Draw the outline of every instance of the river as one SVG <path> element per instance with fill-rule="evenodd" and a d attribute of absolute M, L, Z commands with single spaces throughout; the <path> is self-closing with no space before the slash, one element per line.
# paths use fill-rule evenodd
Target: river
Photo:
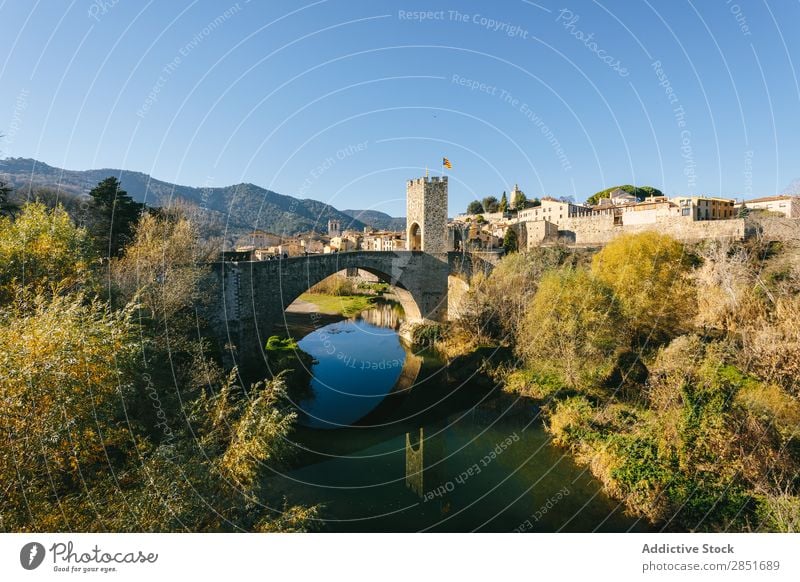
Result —
<path fill-rule="evenodd" d="M 504 394 L 484 376 L 460 374 L 429 353 L 409 349 L 397 335 L 403 312 L 390 301 L 351 318 L 320 326 L 299 341 L 299 346 L 315 358 L 310 398 L 297 403 L 300 410 L 299 425 L 292 435 L 294 453 L 287 470 L 275 471 L 268 479 L 269 487 L 294 503 L 320 506 L 320 531 L 396 532 L 427 531 L 464 532 L 644 531 L 647 525 L 624 515 L 622 506 L 602 493 L 600 484 L 586 469 L 575 465 L 565 451 L 552 445 L 533 403 Z"/>

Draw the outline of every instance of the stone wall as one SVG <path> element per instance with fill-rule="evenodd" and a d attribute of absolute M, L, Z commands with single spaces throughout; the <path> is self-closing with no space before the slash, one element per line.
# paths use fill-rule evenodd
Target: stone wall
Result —
<path fill-rule="evenodd" d="M 746 232 L 748 237 L 758 237 L 769 241 L 800 242 L 800 219 L 796 219 L 763 214 L 758 212 L 753 212 L 745 219 L 746 227 Z"/>
<path fill-rule="evenodd" d="M 614 216 L 597 216 L 565 219 L 559 226 L 559 237 L 570 243 L 578 245 L 593 245 L 606 244 L 620 234 L 632 234 L 654 230 L 687 242 L 693 242 L 708 239 L 718 239 L 723 238 L 740 240 L 745 237 L 744 219 L 736 219 L 709 221 L 695 221 L 682 217 L 664 217 L 651 224 L 614 225 Z"/>
<path fill-rule="evenodd" d="M 531 221 L 523 222 L 518 225 L 517 232 L 519 239 L 518 244 L 520 249 L 531 249 L 549 240 L 555 240 L 558 236 L 559 228 L 557 224 L 546 220 Z"/>

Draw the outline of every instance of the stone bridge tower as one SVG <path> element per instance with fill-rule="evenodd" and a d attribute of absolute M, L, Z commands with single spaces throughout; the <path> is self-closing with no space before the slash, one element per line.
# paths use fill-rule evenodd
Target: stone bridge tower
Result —
<path fill-rule="evenodd" d="M 448 186 L 447 177 L 424 177 L 407 181 L 407 250 L 422 251 L 435 255 L 445 253 L 452 249 L 448 247 L 447 217 L 448 203 Z"/>

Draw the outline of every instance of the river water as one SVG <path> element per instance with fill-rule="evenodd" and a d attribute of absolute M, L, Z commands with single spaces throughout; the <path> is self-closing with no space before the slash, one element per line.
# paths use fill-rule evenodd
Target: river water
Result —
<path fill-rule="evenodd" d="M 320 506 L 320 531 L 400 532 L 415 531 L 476 531 L 499 532 L 526 531 L 644 531 L 647 525 L 625 516 L 619 503 L 607 497 L 587 470 L 575 465 L 564 451 L 552 445 L 533 404 L 498 391 L 487 378 L 448 367 L 430 353 L 412 351 L 402 343 L 397 331 L 403 317 L 396 304 L 385 303 L 349 319 L 318 327 L 299 342 L 301 348 L 315 357 L 310 397 L 300 403 L 300 425 L 292 434 L 294 452 L 289 467 L 268 477 L 270 489 L 285 496 L 290 503 Z"/>

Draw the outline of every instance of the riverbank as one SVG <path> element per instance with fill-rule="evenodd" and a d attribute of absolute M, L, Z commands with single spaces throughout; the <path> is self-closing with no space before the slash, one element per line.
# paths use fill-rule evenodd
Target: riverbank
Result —
<path fill-rule="evenodd" d="M 300 309 L 308 309 L 308 307 L 303 307 L 303 303 L 315 306 L 317 312 L 328 315 L 341 315 L 345 317 L 351 317 L 371 307 L 375 300 L 375 296 L 358 294 L 348 295 L 333 295 L 317 293 L 305 293 L 294 303 L 301 302 Z"/>
<path fill-rule="evenodd" d="M 290 337 L 297 341 L 321 327 L 346 319 L 346 317 L 340 313 L 320 313 L 317 304 L 299 299 L 294 302 L 284 311 L 284 320 L 275 327 L 275 333 L 283 337 Z"/>
<path fill-rule="evenodd" d="M 489 279 L 476 281 L 463 318 L 452 325 L 443 343 L 457 349 L 479 342 L 510 343 L 516 355 L 512 366 L 495 370 L 494 377 L 506 390 L 541 408 L 545 429 L 553 441 L 603 484 L 604 493 L 621 502 L 627 513 L 667 531 L 800 531 L 800 497 L 797 478 L 800 461 L 800 405 L 797 378 L 800 280 L 795 251 L 788 246 L 763 243 L 686 245 L 657 234 L 619 237 L 585 264 L 568 255 L 549 257 L 540 252 L 506 256 Z"/>

